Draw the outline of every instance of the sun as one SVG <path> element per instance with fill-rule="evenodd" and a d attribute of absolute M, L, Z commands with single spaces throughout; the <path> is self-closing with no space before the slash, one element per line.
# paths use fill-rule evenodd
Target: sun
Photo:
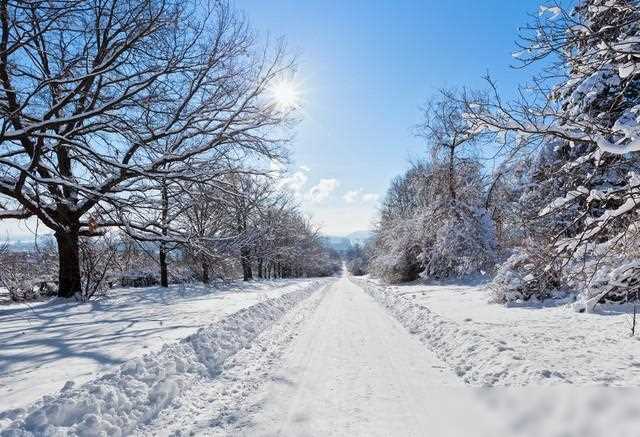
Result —
<path fill-rule="evenodd" d="M 300 104 L 300 92 L 297 83 L 289 79 L 281 79 L 273 84 L 270 89 L 271 98 L 280 110 L 287 111 L 298 108 Z"/>

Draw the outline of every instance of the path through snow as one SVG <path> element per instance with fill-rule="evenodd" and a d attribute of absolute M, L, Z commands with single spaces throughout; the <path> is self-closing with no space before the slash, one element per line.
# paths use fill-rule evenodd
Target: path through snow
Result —
<path fill-rule="evenodd" d="M 483 431 L 482 406 L 464 401 L 471 399 L 472 393 L 427 349 L 358 286 L 343 278 L 331 287 L 317 307 L 301 325 L 299 334 L 285 350 L 277 369 L 271 372 L 268 384 L 256 392 L 250 406 L 236 415 L 246 417 L 221 428 L 219 422 L 215 422 L 217 430 L 198 428 L 195 434 L 253 436 L 424 436 L 428 429 L 430 435 L 498 435 Z"/>
<path fill-rule="evenodd" d="M 554 387 L 496 388 L 473 388 L 466 385 L 420 341 L 421 336 L 412 334 L 360 287 L 345 277 L 315 293 L 313 287 L 269 300 L 233 314 L 178 343 L 166 345 L 161 352 L 147 355 L 118 368 L 114 373 L 61 393 L 58 398 L 46 398 L 18 417 L 14 429 L 0 435 L 13 436 L 23 430 L 38 430 L 51 423 L 42 436 L 67 430 L 69 435 L 97 435 L 106 429 L 109 435 L 305 437 L 318 436 L 455 436 L 598 437 L 604 435 L 636 437 L 640 428 L 640 390 L 584 387 L 565 384 Z M 476 341 L 451 335 L 441 341 L 470 346 Z M 420 334 L 438 328 L 430 320 L 425 319 Z"/>

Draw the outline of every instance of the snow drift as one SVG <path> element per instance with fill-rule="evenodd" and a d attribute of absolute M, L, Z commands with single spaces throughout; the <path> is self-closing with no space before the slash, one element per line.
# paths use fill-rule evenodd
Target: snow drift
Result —
<path fill-rule="evenodd" d="M 149 422 L 162 410 L 167 407 L 196 380 L 202 378 L 214 378 L 220 373 L 224 362 L 241 349 L 251 347 L 251 342 L 295 305 L 320 288 L 322 282 L 314 282 L 305 288 L 248 307 L 217 322 L 174 344 L 167 344 L 157 353 L 148 354 L 125 363 L 112 372 L 74 389 L 73 381 L 68 382 L 58 395 L 44 397 L 29 408 L 9 411 L 0 414 L 0 427 L 4 427 L 1 436 L 60 435 L 102 435 L 119 436 L 130 434 L 138 426 Z"/>
<path fill-rule="evenodd" d="M 519 386 L 531 384 L 546 385 L 564 382 L 563 375 L 545 368 L 539 368 L 525 361 L 526 351 L 520 351 L 503 340 L 490 337 L 477 330 L 467 327 L 434 312 L 424 305 L 416 302 L 401 294 L 390 291 L 366 281 L 356 280 L 359 285 L 377 301 L 385 307 L 413 334 L 418 335 L 421 341 L 429 346 L 443 362 L 449 365 L 464 382 L 476 386 Z"/>

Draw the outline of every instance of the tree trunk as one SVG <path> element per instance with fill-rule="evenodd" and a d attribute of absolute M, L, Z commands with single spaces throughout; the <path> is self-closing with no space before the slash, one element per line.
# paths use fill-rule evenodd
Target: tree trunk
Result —
<path fill-rule="evenodd" d="M 165 238 L 168 234 L 168 212 L 169 204 L 167 183 L 164 179 L 162 182 L 161 196 L 162 206 L 162 215 L 161 219 L 162 227 L 162 234 Z M 160 285 L 163 287 L 168 287 L 167 249 L 166 244 L 163 240 L 160 244 L 159 258 L 160 266 Z"/>
<path fill-rule="evenodd" d="M 207 262 L 203 262 L 202 265 L 202 280 L 204 284 L 208 284 L 209 282 L 209 267 Z"/>
<path fill-rule="evenodd" d="M 58 247 L 59 271 L 58 296 L 66 298 L 73 297 L 75 293 L 81 293 L 82 289 L 81 280 L 79 246 L 79 238 L 77 230 L 66 233 L 55 232 L 55 236 Z"/>
<path fill-rule="evenodd" d="M 449 147 L 450 151 L 448 173 L 449 171 L 449 189 L 452 202 L 455 202 L 456 198 L 456 185 L 454 168 L 455 154 L 455 147 Z"/>
<path fill-rule="evenodd" d="M 160 244 L 159 258 L 160 268 L 160 285 L 163 287 L 168 287 L 168 277 L 167 258 L 167 254 L 166 245 L 163 241 Z"/>
<path fill-rule="evenodd" d="M 258 278 L 262 279 L 264 278 L 263 267 L 263 260 L 260 258 L 258 261 L 258 267 L 257 265 L 258 273 Z"/>
<path fill-rule="evenodd" d="M 243 272 L 243 277 L 244 281 L 248 281 L 253 279 L 251 263 L 250 250 L 248 247 L 241 247 L 241 261 Z"/>

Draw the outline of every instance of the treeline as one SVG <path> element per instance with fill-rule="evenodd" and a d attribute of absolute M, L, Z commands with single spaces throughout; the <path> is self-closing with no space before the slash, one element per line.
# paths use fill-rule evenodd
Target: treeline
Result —
<path fill-rule="evenodd" d="M 635 0 L 581 0 L 574 8 L 542 7 L 534 22 L 523 28 L 516 57 L 523 65 L 538 64 L 540 72 L 521 88 L 515 99 L 505 99 L 489 76 L 487 90 L 445 90 L 427 106 L 419 134 L 426 138 L 431 153 L 426 161 L 414 163 L 406 173 L 394 180 L 384 201 L 375 239 L 364 253 L 368 272 L 394 282 L 416 279 L 419 275 L 435 278 L 455 277 L 486 272 L 494 274 L 492 286 L 496 302 L 547 298 L 567 294 L 581 294 L 596 301 L 637 301 L 640 281 L 638 212 L 640 208 L 640 7 Z M 498 162 L 492 170 L 487 162 Z"/>
<path fill-rule="evenodd" d="M 197 188 L 190 185 L 188 191 L 168 190 L 167 213 L 167 228 L 158 227 L 158 232 L 167 236 L 166 240 L 146 239 L 141 235 L 114 229 L 101 236 L 79 237 L 80 271 L 82 290 L 77 296 L 85 300 L 102 294 L 114 287 L 163 285 L 198 281 L 204 283 L 239 278 L 243 280 L 326 276 L 336 274 L 342 268 L 339 255 L 325 246 L 317 230 L 291 202 L 286 194 L 275 189 L 272 179 L 250 175 L 235 175 L 221 191 L 210 186 Z M 6 288 L 13 301 L 31 300 L 56 294 L 55 277 L 57 273 L 58 253 L 53 241 L 41 238 L 39 244 L 30 251 L 13 251 L 7 243 L 0 245 L 0 287 Z"/>
<path fill-rule="evenodd" d="M 73 1 L 37 1 L 0 3 L 0 121 L 0 219 L 36 219 L 53 233 L 56 243 L 59 297 L 91 293 L 86 268 L 96 257 L 89 254 L 107 247 L 111 238 L 155 245 L 161 285 L 168 285 L 171 263 L 177 258 L 191 260 L 203 281 L 237 261 L 246 280 L 255 276 L 280 277 L 328 274 L 336 269 L 335 262 L 319 243 L 315 230 L 283 194 L 276 191 L 278 174 L 269 171 L 271 162 L 285 162 L 293 109 L 279 104 L 273 92 L 296 68 L 283 43 L 262 43 L 241 14 L 224 1 L 143 0 L 134 2 L 85 0 Z"/>

